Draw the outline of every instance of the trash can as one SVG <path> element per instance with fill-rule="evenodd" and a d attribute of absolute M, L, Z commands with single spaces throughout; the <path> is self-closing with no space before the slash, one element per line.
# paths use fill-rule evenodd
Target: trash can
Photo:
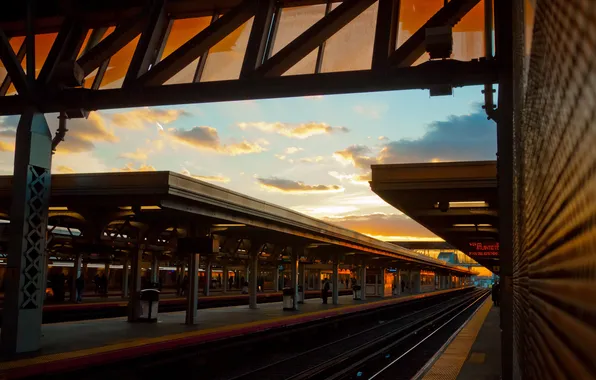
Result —
<path fill-rule="evenodd" d="M 352 287 L 353 293 L 353 299 L 356 300 L 361 300 L 361 286 L 359 285 L 355 285 Z"/>
<path fill-rule="evenodd" d="M 159 290 L 155 289 L 145 289 L 140 292 L 140 306 L 141 310 L 139 318 L 140 321 L 157 322 L 159 299 Z"/>
<path fill-rule="evenodd" d="M 304 303 L 305 297 L 304 290 L 302 286 L 300 286 L 302 285 L 298 286 L 298 303 Z"/>
<path fill-rule="evenodd" d="M 283 291 L 283 310 L 295 310 L 294 305 L 294 299 L 295 295 L 294 288 L 284 288 Z"/>

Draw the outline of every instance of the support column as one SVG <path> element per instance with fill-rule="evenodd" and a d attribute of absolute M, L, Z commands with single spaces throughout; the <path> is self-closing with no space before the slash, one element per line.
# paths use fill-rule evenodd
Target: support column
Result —
<path fill-rule="evenodd" d="M 81 274 L 82 255 L 81 253 L 77 253 L 75 257 L 74 265 L 73 267 L 71 284 L 70 295 L 70 301 L 72 302 L 76 302 L 77 300 L 77 280 Z"/>
<path fill-rule="evenodd" d="M 381 298 L 384 298 L 385 296 L 385 283 L 386 285 L 385 278 L 385 268 L 381 267 L 383 268 L 380 268 L 381 284 L 381 290 L 380 294 Z"/>
<path fill-rule="evenodd" d="M 197 324 L 198 295 L 199 291 L 198 282 L 198 274 L 200 258 L 200 254 L 194 253 L 189 254 L 188 282 L 187 299 L 187 304 L 185 320 L 185 324 L 189 325 L 193 325 Z"/>
<path fill-rule="evenodd" d="M 421 293 L 421 277 L 420 270 L 416 270 L 414 273 L 413 280 L 413 292 L 416 293 Z"/>
<path fill-rule="evenodd" d="M 361 270 L 361 280 L 360 278 L 361 284 L 361 300 L 366 300 L 366 283 L 367 271 L 366 266 L 366 262 L 363 258 Z"/>
<path fill-rule="evenodd" d="M 203 291 L 203 292 L 205 296 L 209 296 L 210 294 L 210 290 L 212 279 L 212 261 L 211 257 L 207 257 L 205 272 L 205 285 Z"/>
<path fill-rule="evenodd" d="M 279 271 L 279 263 L 277 262 L 275 262 L 274 277 L 274 281 L 273 279 L 274 285 L 273 289 L 275 293 L 279 291 L 279 278 L 280 280 Z"/>
<path fill-rule="evenodd" d="M 306 289 L 306 283 L 305 264 L 303 263 L 299 265 L 299 286 L 301 286 L 303 290 L 303 297 L 300 303 L 304 303 L 305 299 Z"/>
<path fill-rule="evenodd" d="M 228 266 L 227 261 L 224 261 L 222 269 L 222 293 L 225 294 L 227 293 L 229 286 L 228 282 L 229 280 Z"/>
<path fill-rule="evenodd" d="M 105 263 L 104 268 L 104 273 L 106 278 L 106 282 L 105 287 L 106 285 L 105 293 L 106 297 L 108 296 L 108 292 L 110 279 L 110 265 L 109 263 Z"/>
<path fill-rule="evenodd" d="M 400 296 L 401 294 L 401 269 L 398 269 L 396 273 L 396 290 L 395 295 Z"/>
<path fill-rule="evenodd" d="M 259 252 L 257 249 L 257 252 L 252 252 L 250 256 L 251 265 L 250 272 L 250 280 L 248 280 L 249 284 L 249 309 L 258 309 L 257 304 L 258 276 L 259 270 L 258 266 Z"/>
<path fill-rule="evenodd" d="M 129 292 L 129 267 L 128 269 L 129 263 L 129 257 L 125 256 L 123 264 L 122 288 L 122 297 L 124 298 L 128 298 Z"/>
<path fill-rule="evenodd" d="M 133 250 L 131 258 L 131 280 L 130 289 L 129 310 L 128 321 L 133 322 L 137 321 L 141 313 L 140 302 L 141 280 L 141 267 L 142 257 L 145 249 L 144 234 L 139 232 L 137 239 L 137 249 Z"/>
<path fill-rule="evenodd" d="M 334 253 L 333 258 L 333 272 L 332 279 L 333 283 L 332 296 L 332 301 L 335 306 L 339 303 L 338 295 L 339 297 L 339 255 Z"/>
<path fill-rule="evenodd" d="M 160 282 L 159 281 L 159 266 L 158 253 L 154 252 L 152 255 L 151 277 L 151 282 L 156 283 Z"/>
<path fill-rule="evenodd" d="M 299 249 L 295 248 L 292 248 L 291 261 L 291 287 L 294 291 L 294 295 L 293 308 L 294 310 L 298 310 L 298 275 L 299 255 L 300 257 Z"/>

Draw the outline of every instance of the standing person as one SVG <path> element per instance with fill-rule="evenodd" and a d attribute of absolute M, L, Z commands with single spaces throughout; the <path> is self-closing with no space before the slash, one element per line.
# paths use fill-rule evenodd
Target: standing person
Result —
<path fill-rule="evenodd" d="M 405 285 L 406 285 L 404 280 L 401 280 L 401 292 L 404 293 L 405 291 Z"/>
<path fill-rule="evenodd" d="M 181 295 L 183 296 L 187 294 L 188 292 L 189 280 L 188 275 L 185 275 L 182 281 L 181 288 Z"/>
<path fill-rule="evenodd" d="M 492 299 L 494 306 L 498 307 L 499 306 L 500 294 L 500 284 L 501 283 L 497 282 L 493 285 L 492 290 Z"/>
<path fill-rule="evenodd" d="M 232 290 L 234 282 L 234 276 L 230 276 L 228 279 L 228 282 L 229 286 L 228 290 Z"/>
<path fill-rule="evenodd" d="M 108 289 L 108 280 L 106 275 L 105 272 L 101 274 L 100 280 L 100 284 L 101 292 L 103 297 L 107 297 Z"/>
<path fill-rule="evenodd" d="M 327 304 L 328 302 L 329 293 L 330 289 L 330 285 L 327 279 L 325 279 L 323 288 L 321 292 L 322 302 L 323 304 Z"/>
<path fill-rule="evenodd" d="M 82 301 L 82 293 L 84 289 L 84 278 L 82 272 L 76 280 L 76 285 L 75 283 L 76 289 L 76 293 L 77 291 L 76 297 L 76 301 L 77 303 L 81 303 Z"/>

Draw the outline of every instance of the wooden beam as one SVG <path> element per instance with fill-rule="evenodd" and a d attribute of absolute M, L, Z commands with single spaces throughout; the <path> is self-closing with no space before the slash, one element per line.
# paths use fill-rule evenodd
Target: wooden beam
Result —
<path fill-rule="evenodd" d="M 388 59 L 391 53 L 395 52 L 399 20 L 400 0 L 379 0 L 379 5 L 377 13 L 377 20 L 376 25 L 372 59 L 372 69 L 380 69 L 388 66 Z"/>
<path fill-rule="evenodd" d="M 393 53 L 389 59 L 389 65 L 403 67 L 411 66 L 419 58 L 425 53 L 425 43 L 426 29 L 430 27 L 445 26 L 449 26 L 453 27 L 458 22 L 472 9 L 478 4 L 480 0 L 451 0 L 433 16 Z"/>
<path fill-rule="evenodd" d="M 10 77 L 10 75 L 6 75 L 6 76 L 0 86 L 0 97 L 5 96 L 12 83 L 12 81 Z M 26 48 L 25 41 L 23 41 L 16 55 L 17 60 L 21 65 L 25 56 L 26 50 Z"/>
<path fill-rule="evenodd" d="M 254 14 L 256 6 L 256 0 L 246 0 L 201 31 L 155 66 L 148 72 L 140 77 L 135 81 L 135 85 L 140 86 L 157 86 L 164 83 L 208 50 L 251 18 Z"/>
<path fill-rule="evenodd" d="M 141 35 L 125 77 L 123 83 L 122 87 L 128 87 L 141 75 L 145 74 L 155 61 L 160 45 L 162 41 L 162 37 L 167 31 L 169 21 L 166 13 L 164 0 L 155 0 L 152 5 L 148 17 L 148 21 Z"/>
<path fill-rule="evenodd" d="M 258 4 L 252 27 L 247 46 L 240 75 L 240 78 L 245 78 L 251 75 L 264 61 L 268 37 L 270 36 L 271 26 L 273 20 L 276 0 L 258 0 Z"/>
<path fill-rule="evenodd" d="M 8 39 L 2 30 L 0 30 L 0 60 L 2 61 L 7 72 L 18 93 L 26 97 L 31 96 L 27 78 L 24 71 L 11 46 Z"/>
<path fill-rule="evenodd" d="M 133 40 L 143 29 L 147 22 L 144 13 L 139 15 L 133 20 L 117 27 L 112 33 L 80 57 L 77 62 L 83 70 L 85 77 L 99 67 L 103 62 L 112 56 Z"/>
<path fill-rule="evenodd" d="M 255 76 L 266 77 L 280 76 L 292 67 L 308 54 L 319 46 L 326 40 L 372 5 L 377 0 L 346 0 L 333 10 L 325 17 L 320 20 L 291 42 L 268 60 L 255 72 Z"/>

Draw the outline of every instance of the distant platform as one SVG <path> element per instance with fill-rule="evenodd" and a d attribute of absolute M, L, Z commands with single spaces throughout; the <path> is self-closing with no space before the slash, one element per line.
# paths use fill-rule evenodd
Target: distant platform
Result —
<path fill-rule="evenodd" d="M 458 333 L 450 343 L 435 357 L 434 361 L 422 378 L 426 380 L 499 380 L 501 376 L 501 343 L 499 308 L 493 306 L 490 296 Z"/>
<path fill-rule="evenodd" d="M 0 361 L 0 375 L 12 379 L 77 369 L 91 366 L 102 365 L 152 354 L 165 350 L 187 346 L 198 346 L 203 344 L 266 331 L 291 327 L 306 323 L 347 314 L 361 312 L 439 294 L 458 291 L 466 288 L 458 288 L 411 295 L 406 295 L 388 298 L 371 298 L 365 301 L 354 301 L 351 296 L 340 296 L 338 305 L 322 305 L 320 299 L 307 300 L 300 307 L 300 311 L 284 311 L 280 302 L 259 305 L 258 309 L 252 310 L 245 306 L 239 306 L 201 310 L 198 314 L 198 324 L 191 326 L 184 325 L 185 312 L 160 313 L 159 322 L 154 324 L 128 323 L 126 318 L 116 318 L 88 321 L 51 324 L 42 326 L 42 350 L 31 357 Z"/>

